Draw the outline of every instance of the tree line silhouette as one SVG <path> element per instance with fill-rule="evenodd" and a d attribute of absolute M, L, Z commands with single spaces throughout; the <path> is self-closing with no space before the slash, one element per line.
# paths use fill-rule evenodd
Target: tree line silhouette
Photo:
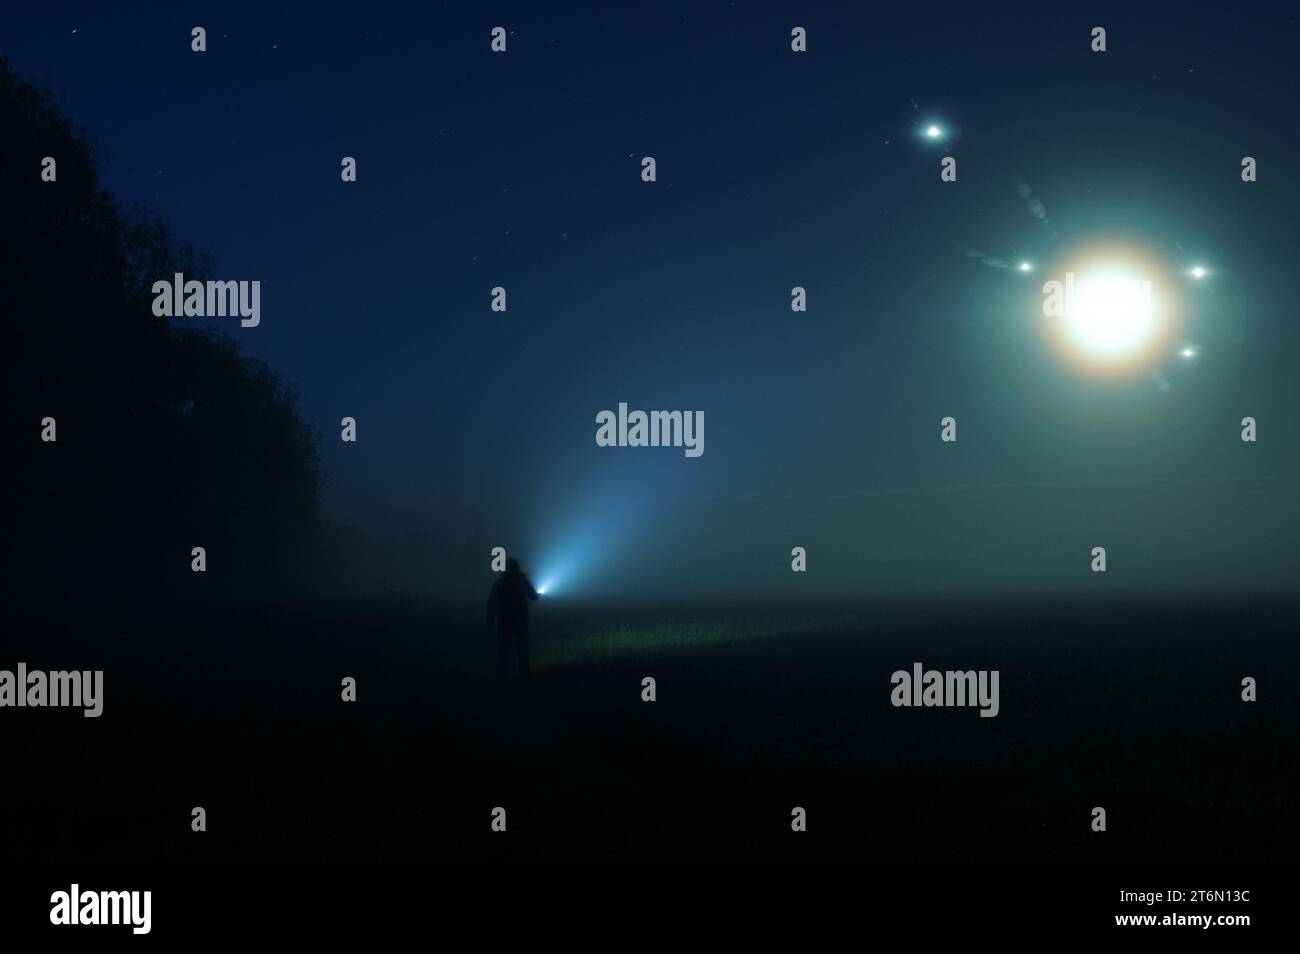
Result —
<path fill-rule="evenodd" d="M 54 607 L 84 600 L 162 601 L 199 591 L 218 597 L 279 593 L 315 577 L 321 524 L 320 497 L 325 475 L 317 453 L 319 438 L 301 414 L 294 389 L 266 364 L 242 354 L 233 338 L 205 327 L 206 319 L 158 319 L 151 312 L 151 282 L 179 271 L 200 281 L 210 277 L 210 261 L 174 238 L 159 217 L 119 203 L 103 186 L 94 142 L 69 119 L 51 88 L 26 81 L 0 56 L 0 210 L 0 306 L 5 330 L 3 419 L 8 448 L 4 510 L 5 590 L 8 602 Z M 206 548 L 207 572 L 191 572 L 191 549 Z M 43 158 L 54 158 L 56 181 L 42 181 Z M 55 419 L 55 441 L 42 440 L 45 418 Z"/>

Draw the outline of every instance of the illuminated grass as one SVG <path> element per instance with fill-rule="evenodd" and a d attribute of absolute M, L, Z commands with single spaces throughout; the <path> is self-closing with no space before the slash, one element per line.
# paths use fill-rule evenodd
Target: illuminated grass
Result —
<path fill-rule="evenodd" d="M 652 657 L 679 652 L 722 647 L 735 643 L 784 637 L 792 637 L 826 631 L 825 621 L 785 619 L 781 620 L 726 619 L 705 621 L 689 620 L 622 625 L 571 635 L 543 637 L 537 641 L 535 668 L 552 668 L 575 664 Z"/>

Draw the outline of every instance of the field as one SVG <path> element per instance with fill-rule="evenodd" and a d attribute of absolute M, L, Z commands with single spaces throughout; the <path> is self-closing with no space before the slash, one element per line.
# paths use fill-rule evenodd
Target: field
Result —
<path fill-rule="evenodd" d="M 4 712 L 5 783 L 0 808 L 10 823 L 0 857 L 9 862 L 704 860 L 854 860 L 900 862 L 1290 862 L 1300 829 L 1294 797 L 1300 737 L 1298 606 L 1278 601 L 1025 599 L 622 608 L 542 602 L 533 615 L 534 684 L 493 685 L 494 644 L 478 607 L 437 607 L 391 595 L 296 606 L 175 608 L 145 619 L 104 609 L 78 611 L 75 621 L 8 619 L 0 668 L 104 669 L 104 715 L 86 720 L 79 710 L 11 709 Z M 977 708 L 904 708 L 891 705 L 891 674 L 920 662 L 927 668 L 1000 671 L 1000 714 L 981 719 Z M 1258 680 L 1258 702 L 1241 701 L 1241 679 Z M 507 833 L 490 831 L 491 810 L 507 809 Z M 357 702 L 339 699 L 344 676 L 357 679 Z M 807 833 L 789 828 L 795 805 L 807 810 Z M 194 806 L 206 808 L 207 832 L 190 831 Z M 1106 808 L 1107 831 L 1091 831 L 1093 807 Z M 656 679 L 657 701 L 641 701 L 644 676 Z"/>

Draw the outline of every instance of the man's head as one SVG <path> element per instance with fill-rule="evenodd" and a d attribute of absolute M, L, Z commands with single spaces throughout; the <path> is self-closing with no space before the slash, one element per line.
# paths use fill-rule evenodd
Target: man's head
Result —
<path fill-rule="evenodd" d="M 506 572 L 510 574 L 517 574 L 521 572 L 519 566 L 518 560 L 514 558 L 508 558 L 506 562 Z"/>

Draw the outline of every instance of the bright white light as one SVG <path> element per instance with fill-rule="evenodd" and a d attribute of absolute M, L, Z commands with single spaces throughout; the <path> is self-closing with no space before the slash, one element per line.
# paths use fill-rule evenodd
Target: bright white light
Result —
<path fill-rule="evenodd" d="M 1032 264 L 1026 261 L 1022 261 L 1018 267 L 1019 271 L 1024 272 L 1028 272 L 1032 270 Z"/>
<path fill-rule="evenodd" d="M 1190 347 L 1185 347 L 1181 352 L 1182 356 L 1189 359 L 1195 356 L 1195 350 Z"/>
<path fill-rule="evenodd" d="M 1208 273 L 1207 269 L 1202 266 L 1198 265 L 1191 268 L 1188 273 L 1192 277 L 1199 280 L 1205 277 Z"/>
<path fill-rule="evenodd" d="M 536 590 L 539 595 L 544 595 L 548 591 L 550 584 L 549 582 L 546 582 L 537 587 Z"/>
<path fill-rule="evenodd" d="M 1067 300 L 1064 327 L 1066 336 L 1075 347 L 1090 358 L 1118 362 L 1135 357 L 1148 347 L 1160 328 L 1150 282 L 1133 273 L 1117 268 L 1106 268 L 1077 278 Z"/>
<path fill-rule="evenodd" d="M 1184 319 L 1183 299 L 1187 291 L 1178 277 L 1186 271 L 1187 264 L 1175 266 L 1152 249 L 1120 240 L 1072 249 L 1055 263 L 1034 263 L 1033 271 L 1044 273 L 1041 314 L 1048 319 L 1041 327 L 1051 345 L 1076 370 L 1103 378 L 1128 376 L 1179 358 L 1184 347 L 1201 350 L 1179 332 Z"/>
<path fill-rule="evenodd" d="M 942 129 L 936 125 L 931 125 L 926 128 L 925 133 L 926 136 L 933 139 L 938 138 L 942 135 Z"/>

